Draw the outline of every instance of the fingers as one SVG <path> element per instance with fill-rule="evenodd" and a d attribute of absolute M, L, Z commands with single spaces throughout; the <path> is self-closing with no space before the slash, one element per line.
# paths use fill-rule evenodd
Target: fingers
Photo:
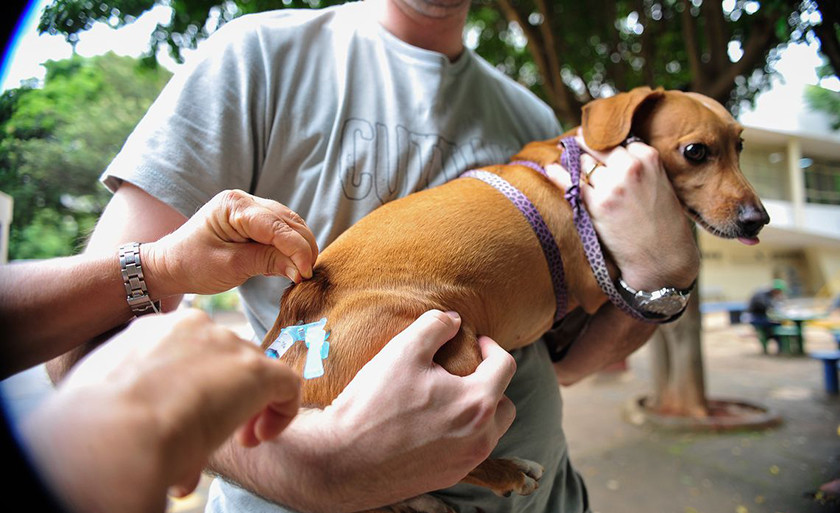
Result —
<path fill-rule="evenodd" d="M 264 367 L 262 371 L 254 373 L 259 379 L 255 390 L 249 392 L 251 399 L 255 401 L 254 408 L 264 407 L 236 431 L 236 440 L 245 447 L 253 447 L 273 438 L 280 434 L 288 425 L 296 415 L 299 409 L 301 380 L 289 367 L 278 361 L 267 358 L 261 359 L 260 363 Z"/>
<path fill-rule="evenodd" d="M 273 372 L 276 382 L 272 385 L 268 385 L 273 393 L 271 401 L 257 417 L 254 426 L 255 438 L 261 442 L 269 440 L 275 437 L 286 428 L 298 412 L 300 404 L 300 398 L 301 378 L 297 375 L 287 366 L 274 360 L 269 360 L 275 370 Z"/>
<path fill-rule="evenodd" d="M 502 396 L 510 382 L 516 370 L 516 363 L 513 357 L 509 353 L 490 338 L 482 336 L 477 340 L 482 354 L 482 361 L 471 376 L 472 380 L 482 381 L 489 391 L 497 396 Z"/>
<path fill-rule="evenodd" d="M 201 470 L 200 468 L 196 471 L 192 471 L 184 478 L 177 483 L 169 487 L 167 494 L 173 497 L 180 498 L 185 497 L 194 491 L 200 482 L 201 474 Z"/>
<path fill-rule="evenodd" d="M 265 208 L 278 214 L 294 232 L 302 237 L 308 245 L 313 259 L 318 256 L 318 246 L 314 235 L 305 222 L 299 215 L 278 202 L 258 197 L 253 197 L 254 200 Z M 276 244 L 275 245 L 278 249 L 282 248 Z"/>
<path fill-rule="evenodd" d="M 317 243 L 313 234 L 303 220 L 294 212 L 277 202 L 252 196 L 241 191 L 226 191 L 220 194 L 220 201 L 228 206 L 217 213 L 224 217 L 219 220 L 223 230 L 226 223 L 241 238 L 232 242 L 244 242 L 251 240 L 270 247 L 264 254 L 267 258 L 264 273 L 269 274 L 283 274 L 296 282 L 302 277 L 309 279 L 312 275 L 312 268 L 318 253 Z"/>
<path fill-rule="evenodd" d="M 441 346 L 456 335 L 461 324 L 461 317 L 455 312 L 442 312 L 438 310 L 431 310 L 422 315 L 389 343 L 385 350 L 390 346 L 400 349 L 410 348 L 413 355 L 423 362 L 430 362 Z"/>
<path fill-rule="evenodd" d="M 498 397 L 494 417 L 494 426 L 499 437 L 509 429 L 515 418 L 516 411 L 513 402 L 504 394 L 516 370 L 516 362 L 510 354 L 489 337 L 479 337 L 478 341 L 483 359 L 474 373 L 468 379 L 480 382 L 487 392 L 493 397 Z"/>
<path fill-rule="evenodd" d="M 600 151 L 589 148 L 581 135 L 575 137 L 583 152 L 581 166 L 582 170 L 589 170 L 593 161 L 603 163 L 609 174 L 615 172 L 624 173 L 628 178 L 640 180 L 643 170 L 652 170 L 663 171 L 657 150 L 640 141 L 635 141 L 623 146 L 618 146 L 607 151 Z M 588 181 L 604 179 L 606 173 L 601 173 L 599 168 L 600 177 L 596 177 L 596 173 L 590 173 Z"/>

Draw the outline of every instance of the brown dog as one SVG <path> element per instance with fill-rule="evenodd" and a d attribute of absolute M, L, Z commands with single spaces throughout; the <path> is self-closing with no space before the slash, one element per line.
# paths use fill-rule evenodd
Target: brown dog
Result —
<path fill-rule="evenodd" d="M 461 179 L 385 204 L 350 228 L 320 254 L 312 279 L 292 287 L 282 299 L 280 315 L 264 341 L 264 350 L 276 339 L 284 327 L 325 318 L 330 346 L 324 377 L 304 382 L 302 404 L 311 407 L 326 407 L 359 371 L 388 341 L 428 309 L 453 310 L 463 317 L 460 332 L 440 350 L 434 359 L 451 373 L 464 376 L 473 372 L 481 360 L 476 334 L 488 335 L 507 350 L 524 347 L 551 328 L 556 304 L 545 256 L 529 224 L 506 197 L 479 180 Z M 602 151 L 621 144 L 631 133 L 656 148 L 676 192 L 688 215 L 713 234 L 750 243 L 769 219 L 757 195 L 739 170 L 740 127 L 721 105 L 701 95 L 643 88 L 590 103 L 583 108 L 583 137 L 591 148 Z M 570 207 L 555 184 L 528 167 L 507 164 L 484 168 L 507 180 L 526 195 L 542 215 L 560 249 L 568 290 L 568 311 L 578 307 L 592 314 L 607 300 L 591 273 L 573 222 Z M 539 465 L 521 460 L 487 460 L 464 480 L 489 488 L 499 495 L 532 493 L 542 472 Z M 528 144 L 513 160 L 528 160 L 544 167 L 560 161 L 559 139 Z M 301 372 L 307 352 L 304 344 L 295 344 L 282 359 Z M 516 272 L 512 272 L 511 255 L 516 255 Z"/>

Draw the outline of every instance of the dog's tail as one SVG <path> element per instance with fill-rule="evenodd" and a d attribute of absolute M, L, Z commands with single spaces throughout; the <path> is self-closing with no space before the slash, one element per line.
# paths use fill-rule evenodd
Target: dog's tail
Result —
<path fill-rule="evenodd" d="M 331 283 L 328 270 L 323 267 L 315 267 L 312 278 L 297 284 L 293 284 L 284 294 L 280 302 L 280 312 L 274 325 L 264 338 L 262 346 L 265 350 L 277 337 L 283 328 L 301 323 L 308 323 L 316 321 L 321 318 L 328 307 L 327 301 L 328 293 L 331 287 Z"/>

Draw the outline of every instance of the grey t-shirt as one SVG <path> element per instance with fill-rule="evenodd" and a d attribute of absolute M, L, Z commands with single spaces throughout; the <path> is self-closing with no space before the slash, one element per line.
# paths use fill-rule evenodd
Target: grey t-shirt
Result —
<path fill-rule="evenodd" d="M 305 218 L 322 248 L 366 214 L 387 201 L 451 180 L 470 167 L 502 162 L 529 141 L 552 138 L 561 131 L 550 108 L 468 49 L 453 63 L 443 55 L 406 44 L 378 25 L 369 5 L 361 2 L 315 11 L 284 10 L 241 17 L 224 26 L 204 43 L 189 64 L 171 80 L 102 177 L 112 190 L 127 180 L 189 216 L 222 189 L 239 188 L 286 205 Z M 517 420 L 494 453 L 533 459 L 547 467 L 539 490 L 528 497 L 499 498 L 481 488 L 463 484 L 440 493 L 464 512 L 475 506 L 487 511 L 581 511 L 582 486 L 568 464 L 561 422 L 561 399 L 544 345 L 535 344 L 514 353 L 520 366 L 507 393 L 517 406 Z M 254 277 L 239 288 L 256 336 L 262 338 L 277 316 L 280 295 L 289 283 L 284 278 Z M 208 509 L 215 511 L 283 511 L 223 481 L 215 484 Z"/>

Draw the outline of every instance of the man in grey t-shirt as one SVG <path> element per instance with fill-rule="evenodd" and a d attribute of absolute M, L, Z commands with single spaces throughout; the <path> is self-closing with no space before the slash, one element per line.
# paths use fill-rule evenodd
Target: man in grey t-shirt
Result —
<path fill-rule="evenodd" d="M 226 26 L 204 44 L 199 55 L 171 81 L 102 178 L 116 193 L 91 242 L 99 248 L 132 240 L 156 240 L 183 223 L 198 207 L 223 190 L 235 188 L 288 205 L 305 219 L 322 248 L 378 204 L 448 180 L 472 166 L 502 161 L 529 140 L 550 138 L 560 131 L 548 107 L 464 47 L 462 37 L 469 1 L 370 0 L 319 11 L 284 11 L 244 17 Z M 246 451 L 229 444 L 216 454 L 212 467 L 244 488 L 217 482 L 211 508 L 219 510 L 273 511 L 279 502 L 299 511 L 351 511 L 378 506 L 453 484 L 492 449 L 498 436 L 483 423 L 471 424 L 463 444 L 447 445 L 439 441 L 452 439 L 452 420 L 460 415 L 449 402 L 434 403 L 418 418 L 404 414 L 426 394 L 480 402 L 479 388 L 504 390 L 503 372 L 484 384 L 454 391 L 453 377 L 414 372 L 417 354 L 387 362 L 394 376 L 414 376 L 418 381 L 407 387 L 385 375 L 367 374 L 364 383 L 356 379 L 329 409 L 300 416 L 277 440 Z M 528 497 L 499 498 L 482 489 L 463 484 L 439 493 L 462 511 L 585 511 L 583 485 L 571 468 L 561 427 L 561 404 L 554 373 L 576 380 L 643 344 L 651 330 L 606 305 L 562 363 L 553 368 L 543 344 L 534 344 L 513 354 L 519 368 L 506 393 L 517 407 L 517 419 L 493 452 L 538 460 L 547 467 L 540 489 Z M 689 284 L 696 273 L 696 263 L 685 257 L 693 243 L 656 157 L 638 143 L 599 158 L 606 162 L 584 194 L 597 228 L 621 268 L 624 279 L 638 290 Z M 288 279 L 256 275 L 240 287 L 248 315 L 259 337 L 274 320 L 277 301 Z M 666 239 L 679 249 L 650 261 L 647 248 Z M 207 273 L 228 273 L 230 269 L 209 267 Z M 635 233 L 632 245 L 622 233 Z M 191 255 L 199 263 L 205 255 Z"/>

